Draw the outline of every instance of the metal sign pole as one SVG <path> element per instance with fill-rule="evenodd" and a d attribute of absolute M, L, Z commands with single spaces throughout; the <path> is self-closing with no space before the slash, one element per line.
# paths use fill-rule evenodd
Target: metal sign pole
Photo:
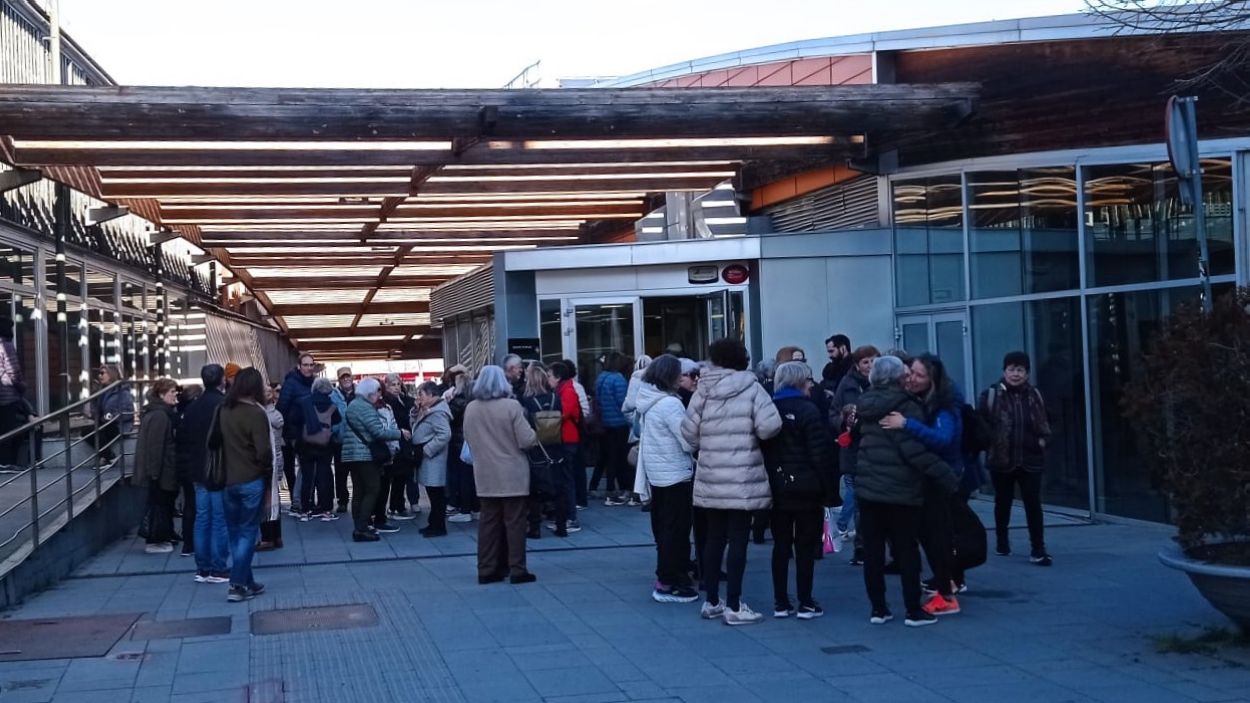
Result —
<path fill-rule="evenodd" d="M 1196 120 L 1196 97 L 1173 97 L 1168 102 L 1166 117 L 1166 126 L 1169 157 L 1179 181 L 1179 190 L 1182 202 L 1192 208 L 1194 215 L 1195 236 L 1199 246 L 1199 259 L 1198 263 L 1203 310 L 1210 313 L 1212 307 L 1212 298 L 1209 268 L 1209 255 L 1202 189 L 1202 169 L 1199 157 Z"/>

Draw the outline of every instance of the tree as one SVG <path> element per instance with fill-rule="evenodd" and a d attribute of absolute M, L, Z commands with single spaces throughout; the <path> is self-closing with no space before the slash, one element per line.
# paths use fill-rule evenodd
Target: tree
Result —
<path fill-rule="evenodd" d="M 1148 34 L 1233 32 L 1235 37 L 1222 36 L 1221 41 L 1227 41 L 1227 50 L 1220 59 L 1177 81 L 1174 87 L 1175 92 L 1186 92 L 1204 88 L 1218 90 L 1240 103 L 1250 103 L 1250 0 L 1220 0 L 1196 4 L 1178 0 L 1085 0 L 1089 13 L 1103 19 L 1122 34 Z"/>

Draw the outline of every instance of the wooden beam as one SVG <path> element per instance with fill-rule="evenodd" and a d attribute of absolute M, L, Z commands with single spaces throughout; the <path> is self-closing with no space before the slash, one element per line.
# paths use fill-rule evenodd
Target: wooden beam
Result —
<path fill-rule="evenodd" d="M 384 326 L 371 326 L 353 330 L 345 325 L 341 327 L 303 328 L 290 328 L 289 336 L 305 341 L 312 341 L 319 337 L 364 336 L 389 335 L 394 336 L 424 334 L 430 331 L 430 325 Z"/>
<path fill-rule="evenodd" d="M 273 307 L 272 300 L 258 291 L 254 281 L 249 273 L 241 267 L 236 267 L 231 261 L 229 253 L 223 249 L 209 249 L 208 253 L 213 254 L 218 260 L 233 276 L 245 286 L 267 311 L 271 311 Z M 287 330 L 285 322 L 279 317 L 274 317 L 274 322 L 284 334 Z"/>
<path fill-rule="evenodd" d="M 160 198 L 164 196 L 205 196 L 226 198 L 243 195 L 268 196 L 385 196 L 384 209 L 388 203 L 405 197 L 405 187 L 401 184 L 378 182 L 313 183 L 299 182 L 281 182 L 253 183 L 236 181 L 222 183 L 206 182 L 158 183 L 105 183 L 102 192 L 105 198 Z M 687 189 L 694 190 L 707 189 L 733 176 L 684 178 L 678 177 L 663 177 L 639 179 L 597 180 L 492 181 L 430 182 L 421 191 L 428 194 L 466 194 L 533 192 L 658 192 Z M 326 214 L 334 211 L 321 211 L 327 217 L 365 216 Z M 396 202 L 387 213 L 400 205 Z M 169 219 L 177 219 L 176 215 L 169 215 Z"/>
<path fill-rule="evenodd" d="M 391 265 L 384 267 L 379 273 L 376 284 L 366 295 L 359 307 L 355 317 L 351 325 L 353 329 L 357 328 L 362 318 L 376 294 L 385 283 L 396 267 L 402 264 L 404 258 L 410 250 L 411 246 L 401 246 L 397 251 Z M 414 181 L 416 177 L 414 174 Z"/>
<path fill-rule="evenodd" d="M 648 138 L 807 135 L 816 125 L 835 132 L 867 132 L 884 129 L 907 130 L 951 125 L 969 115 L 980 88 L 966 84 L 806 86 L 802 87 L 473 90 L 403 90 L 5 85 L 0 92 L 0 126 L 19 142 L 26 139 L 73 140 L 132 139 L 159 140 L 428 140 L 447 141 L 486 134 L 493 140 L 524 139 Z M 488 130 L 481 122 L 484 108 L 493 114 Z"/>
<path fill-rule="evenodd" d="M 0 193 L 6 192 L 39 181 L 43 176 L 42 172 L 36 169 L 19 169 L 9 170 L 11 171 L 0 172 Z"/>
<path fill-rule="evenodd" d="M 504 207 L 488 204 L 472 207 L 447 207 L 444 203 L 418 206 L 401 205 L 391 211 L 386 217 L 514 217 L 544 215 L 559 215 L 574 219 L 600 214 L 641 215 L 641 199 L 638 204 L 614 205 L 588 205 L 553 202 L 549 204 L 539 203 L 527 204 L 522 207 Z M 192 221 L 202 224 L 212 224 L 218 220 L 255 219 L 273 220 L 360 217 L 369 217 L 378 215 L 376 208 L 327 209 L 271 209 L 244 207 L 225 209 L 188 208 L 162 209 L 162 220 L 167 221 Z"/>
<path fill-rule="evenodd" d="M 298 290 L 372 288 L 376 282 L 376 277 L 297 277 L 253 278 L 254 290 Z M 455 276 L 436 276 L 414 277 L 405 276 L 389 278 L 388 285 L 401 288 L 414 287 L 433 287 L 446 282 Z"/>
<path fill-rule="evenodd" d="M 391 259 L 386 257 L 326 256 L 305 255 L 293 257 L 289 254 L 265 255 L 235 253 L 232 258 L 236 265 L 247 267 L 251 266 L 264 267 L 346 266 L 361 265 L 386 265 Z M 471 257 L 465 255 L 460 257 L 406 258 L 404 263 L 411 265 L 475 265 L 488 262 L 493 258 L 489 253 Z"/>
<path fill-rule="evenodd" d="M 310 166 L 303 168 L 295 166 L 279 170 L 255 167 L 245 167 L 188 170 L 184 169 L 139 169 L 123 166 L 99 168 L 104 183 L 117 179 L 182 179 L 205 178 L 221 179 L 268 178 L 381 178 L 390 179 L 411 177 L 412 167 L 388 166 L 363 168 Z M 619 163 L 605 155 L 600 159 L 582 164 L 584 172 L 627 174 L 652 172 L 657 168 L 706 170 L 711 169 L 726 170 L 736 168 L 736 161 L 703 161 L 695 168 L 678 161 L 671 165 L 664 165 Z M 578 170 L 565 167 L 546 165 L 523 165 L 525 166 L 463 169 L 447 169 L 440 175 L 489 177 L 512 176 L 564 175 Z"/>
<path fill-rule="evenodd" d="M 337 315 L 356 314 L 362 306 L 358 303 L 321 303 L 309 301 L 309 303 L 289 304 L 278 304 L 271 310 L 271 314 L 280 316 L 293 315 Z M 365 309 L 365 314 L 396 314 L 429 312 L 429 301 L 413 301 L 400 302 L 385 302 L 371 301 Z"/>
<path fill-rule="evenodd" d="M 541 239 L 545 237 L 575 235 L 577 230 L 558 228 L 537 229 L 450 231 L 426 230 L 383 230 L 370 235 L 369 242 L 339 245 L 329 244 L 324 246 L 365 247 L 372 245 L 386 246 L 391 241 L 425 238 L 487 239 L 505 236 Z M 353 231 L 260 231 L 231 230 L 227 231 L 211 231 L 203 233 L 203 241 L 227 241 L 244 240 L 282 243 L 286 246 L 321 246 L 315 243 L 352 239 L 357 233 Z M 388 256 L 393 252 L 383 252 Z M 399 222 L 394 226 L 403 226 Z"/>

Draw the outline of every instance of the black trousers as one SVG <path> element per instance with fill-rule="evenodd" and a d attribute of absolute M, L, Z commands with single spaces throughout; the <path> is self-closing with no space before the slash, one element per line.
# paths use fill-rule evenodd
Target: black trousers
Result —
<path fill-rule="evenodd" d="M 766 533 L 770 526 L 771 519 L 771 510 L 762 510 L 752 511 L 752 539 L 756 542 L 763 542 L 766 538 Z"/>
<path fill-rule="evenodd" d="M 994 470 L 990 472 L 995 494 L 995 526 L 997 541 L 1002 542 L 1007 540 L 1011 509 L 1015 494 L 1015 486 L 1019 486 L 1021 498 L 1025 512 L 1032 552 L 1036 555 L 1045 553 L 1043 517 L 1040 494 L 1042 475 L 1040 471 L 1030 471 L 1020 468 L 1009 471 Z"/>
<path fill-rule="evenodd" d="M 181 487 L 183 501 L 182 512 L 182 552 L 189 554 L 194 553 L 194 527 L 196 515 L 196 497 L 194 483 L 189 481 L 183 481 Z"/>
<path fill-rule="evenodd" d="M 297 504 L 300 496 L 296 494 L 295 490 L 296 486 L 296 454 L 290 441 L 284 441 L 282 447 L 283 472 L 291 500 L 292 508 Z M 300 506 L 302 509 L 307 510 L 311 506 Z"/>
<path fill-rule="evenodd" d="M 435 531 L 446 531 L 446 488 L 442 486 L 426 486 L 425 488 L 430 504 L 430 511 L 427 524 L 427 527 Z"/>
<path fill-rule="evenodd" d="M 121 450 L 119 438 L 119 423 L 116 419 L 108 422 L 108 424 L 98 423 L 96 431 L 98 439 L 96 440 L 100 448 L 99 453 L 99 458 L 106 461 L 112 461 Z"/>
<path fill-rule="evenodd" d="M 817 503 L 801 509 L 786 509 L 774 508 L 771 512 L 771 527 L 774 542 L 772 554 L 772 573 L 774 592 L 774 602 L 779 605 L 790 603 L 788 593 L 788 575 L 790 558 L 794 558 L 797 594 L 800 605 L 814 605 L 813 590 L 815 556 L 821 548 L 824 515 L 822 506 Z"/>
<path fill-rule="evenodd" d="M 364 532 L 368 530 L 377 504 L 381 486 L 381 475 L 377 467 L 371 462 L 349 462 L 345 465 L 351 473 L 353 485 L 353 492 L 351 505 L 354 527 L 355 531 Z"/>
<path fill-rule="evenodd" d="M 953 556 L 953 526 L 951 516 L 951 497 L 930 482 L 926 480 L 923 513 L 923 527 L 920 540 L 938 589 L 941 594 L 948 597 L 952 595 L 951 588 Z"/>
<path fill-rule="evenodd" d="M 411 467 L 393 467 L 392 474 L 383 478 L 383 499 L 391 511 L 396 512 L 404 511 L 406 507 L 407 486 L 412 472 Z M 417 509 L 418 505 L 412 505 L 413 509 Z"/>
<path fill-rule="evenodd" d="M 342 445 L 337 443 L 334 447 L 333 465 L 334 464 L 334 490 L 336 501 L 339 506 L 347 506 L 350 500 L 350 495 L 348 487 L 348 481 L 350 472 L 342 460 Z"/>
<path fill-rule="evenodd" d="M 885 546 L 888 541 L 893 556 L 899 567 L 905 607 L 909 614 L 918 613 L 921 607 L 920 558 L 917 540 L 922 520 L 922 508 L 873 502 L 857 496 L 857 508 L 859 512 L 859 532 L 864 538 L 864 578 L 867 594 L 874 609 L 886 609 Z"/>
<path fill-rule="evenodd" d="M 702 574 L 707 594 L 707 600 L 714 605 L 719 603 L 719 589 L 722 561 L 724 562 L 727 585 L 727 606 L 734 611 L 739 609 L 750 529 L 751 512 L 743 510 L 709 509 L 705 510 L 707 521 L 707 537 L 702 559 Z"/>
<path fill-rule="evenodd" d="M 657 550 L 656 578 L 660 583 L 670 587 L 690 587 L 689 571 L 690 539 L 692 520 L 693 481 L 688 481 L 664 487 L 651 486 L 652 493 L 650 519 Z"/>
<path fill-rule="evenodd" d="M 147 506 L 149 514 L 149 530 L 146 544 L 169 543 L 173 538 L 173 516 L 174 504 L 178 495 L 177 491 L 166 491 L 161 488 L 158 481 L 149 482 Z"/>
<path fill-rule="evenodd" d="M 706 509 L 699 507 L 693 507 L 692 516 L 694 558 L 693 563 L 696 574 L 696 578 L 702 581 L 702 555 L 706 546 L 707 536 L 707 522 Z"/>
<path fill-rule="evenodd" d="M 5 405 L 0 405 L 0 436 L 20 427 L 28 421 L 23 402 L 19 401 Z M 19 450 L 22 443 L 26 438 L 24 433 L 4 443 L 0 443 L 0 465 L 14 465 L 18 463 Z"/>
<path fill-rule="evenodd" d="M 630 429 L 627 425 L 622 427 L 605 427 L 600 439 L 599 460 L 596 465 L 592 486 L 597 489 L 599 475 L 606 477 L 606 489 L 610 492 L 617 491 L 627 493 L 632 492 L 632 468 L 628 464 L 627 457 L 629 449 L 628 440 Z"/>

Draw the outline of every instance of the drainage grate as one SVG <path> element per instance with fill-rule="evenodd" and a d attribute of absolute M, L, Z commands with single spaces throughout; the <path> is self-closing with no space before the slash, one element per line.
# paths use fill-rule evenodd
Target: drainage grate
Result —
<path fill-rule="evenodd" d="M 354 628 L 376 626 L 379 621 L 376 611 L 369 604 L 356 604 L 280 610 L 261 611 L 251 614 L 251 631 L 253 635 L 264 635 Z"/>
<path fill-rule="evenodd" d="M 231 617 L 208 617 L 167 621 L 157 621 L 143 620 L 135 623 L 130 635 L 130 640 L 180 639 L 184 638 L 223 635 L 231 633 Z"/>
<path fill-rule="evenodd" d="M 0 620 L 0 662 L 102 657 L 125 635 L 141 614 L 124 614 L 27 620 Z"/>
<path fill-rule="evenodd" d="M 871 651 L 869 647 L 859 644 L 853 644 L 849 645 L 833 646 L 822 647 L 821 651 L 826 654 L 833 655 L 860 653 Z"/>

